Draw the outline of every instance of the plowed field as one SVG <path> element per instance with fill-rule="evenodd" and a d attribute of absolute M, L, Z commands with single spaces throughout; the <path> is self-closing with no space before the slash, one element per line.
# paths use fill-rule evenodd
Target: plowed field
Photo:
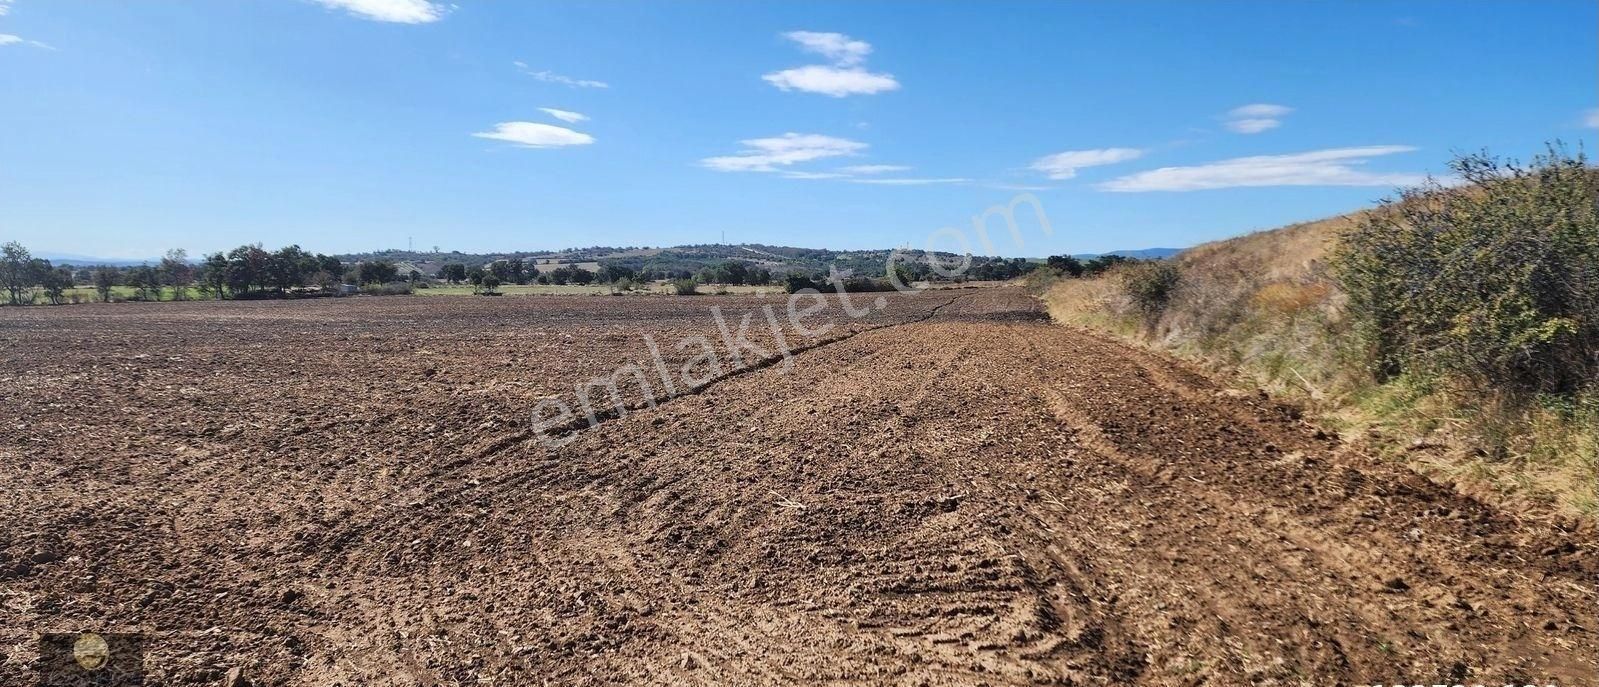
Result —
<path fill-rule="evenodd" d="M 152 684 L 334 685 L 631 684 L 718 685 L 1082 685 L 1599 684 L 1599 537 L 1592 524 L 1506 512 L 1349 449 L 1266 397 L 1233 392 L 1180 363 L 1047 321 L 1031 298 L 1007 288 L 855 298 L 853 315 L 834 297 L 795 324 L 782 297 L 362 298 L 296 302 L 134 304 L 0 309 L 0 653 L 0 685 L 32 684 L 38 632 L 143 632 Z M 616 381 L 620 406 L 599 386 L 592 427 L 577 389 L 595 378 Z M 542 402 L 569 415 L 532 415 Z"/>

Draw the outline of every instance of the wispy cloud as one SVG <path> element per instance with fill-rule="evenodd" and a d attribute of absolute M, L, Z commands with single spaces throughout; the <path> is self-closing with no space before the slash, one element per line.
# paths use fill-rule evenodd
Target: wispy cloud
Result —
<path fill-rule="evenodd" d="M 12 0 L 0 0 L 0 16 L 5 16 L 9 14 L 10 10 L 10 5 L 12 4 Z"/>
<path fill-rule="evenodd" d="M 744 149 L 734 155 L 705 158 L 700 161 L 702 166 L 718 171 L 731 172 L 773 172 L 798 163 L 827 158 L 855 155 L 867 148 L 867 144 L 846 139 L 817 134 L 801 134 L 791 132 L 775 137 L 741 140 Z"/>
<path fill-rule="evenodd" d="M 17 45 L 23 45 L 48 50 L 55 50 L 54 46 L 38 41 L 26 39 L 10 34 L 0 34 L 0 46 Z"/>
<path fill-rule="evenodd" d="M 765 74 L 762 79 L 785 91 L 795 90 L 839 97 L 874 94 L 898 89 L 900 85 L 892 74 L 870 72 L 863 67 L 864 59 L 873 51 L 869 43 L 851 38 L 843 34 L 805 31 L 792 31 L 782 35 L 806 51 L 821 55 L 831 61 L 830 65 L 808 65 Z"/>
<path fill-rule="evenodd" d="M 1132 148 L 1106 148 L 1066 151 L 1042 157 L 1034 161 L 1030 166 L 1032 170 L 1044 173 L 1051 179 L 1064 180 L 1074 178 L 1080 168 L 1112 164 L 1136 159 L 1142 156 L 1144 151 Z"/>
<path fill-rule="evenodd" d="M 443 19 L 448 10 L 446 5 L 428 0 L 312 0 L 330 9 L 341 9 L 357 17 L 376 21 L 411 24 L 418 24 L 434 22 Z"/>
<path fill-rule="evenodd" d="M 868 42 L 852 39 L 844 34 L 828 32 L 792 31 L 782 36 L 799 44 L 803 50 L 818 54 L 841 66 L 860 64 L 872 50 L 872 46 Z"/>
<path fill-rule="evenodd" d="M 590 118 L 580 113 L 548 107 L 540 107 L 539 110 L 558 120 L 569 123 L 576 123 L 586 121 Z"/>
<path fill-rule="evenodd" d="M 1599 108 L 1588 110 L 1585 116 L 1585 125 L 1592 128 L 1599 128 Z"/>
<path fill-rule="evenodd" d="M 521 72 L 540 81 L 559 84 L 579 88 L 593 88 L 604 89 L 609 88 L 609 84 L 601 81 L 582 79 L 577 79 L 546 70 L 534 70 L 527 64 L 521 61 L 514 61 L 513 65 Z"/>
<path fill-rule="evenodd" d="M 1293 108 L 1281 105 L 1266 103 L 1257 103 L 1238 107 L 1227 113 L 1225 124 L 1227 128 L 1237 133 L 1250 134 L 1260 133 L 1281 126 L 1282 118 L 1293 111 Z"/>
<path fill-rule="evenodd" d="M 496 123 L 494 131 L 472 133 L 473 137 L 502 141 L 530 148 L 545 148 L 562 147 L 592 144 L 595 139 L 590 135 L 562 127 L 540 123 L 519 121 Z"/>
<path fill-rule="evenodd" d="M 1294 154 L 1236 158 L 1194 166 L 1162 168 L 1121 177 L 1096 185 L 1099 190 L 1118 192 L 1186 191 L 1241 187 L 1289 186 L 1402 186 L 1420 183 L 1426 176 L 1418 173 L 1375 173 L 1356 168 L 1374 157 L 1415 151 L 1413 146 L 1389 145 L 1327 149 Z"/>

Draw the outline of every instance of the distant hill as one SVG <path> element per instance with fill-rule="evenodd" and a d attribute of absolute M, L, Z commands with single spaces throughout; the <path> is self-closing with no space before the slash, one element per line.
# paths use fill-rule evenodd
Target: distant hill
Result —
<path fill-rule="evenodd" d="M 1130 258 L 1146 260 L 1171 258 L 1186 249 L 1176 248 L 1147 248 L 1149 249 L 1111 251 L 1106 253 L 1082 254 L 1077 254 L 1073 256 L 1080 259 L 1090 259 L 1106 255 L 1115 255 Z"/>
<path fill-rule="evenodd" d="M 789 273 L 824 273 L 831 267 L 847 274 L 882 274 L 892 250 L 888 249 L 858 250 L 834 250 L 760 244 L 699 244 L 670 247 L 622 247 L 600 246 L 552 251 L 527 251 L 496 253 L 476 253 L 393 250 L 337 255 L 347 263 L 369 260 L 384 260 L 411 265 L 425 274 L 436 274 L 445 263 L 463 263 L 470 268 L 503 259 L 520 259 L 545 270 L 563 266 L 576 266 L 592 270 L 604 265 L 626 267 L 635 271 L 693 274 L 708 266 L 728 260 L 738 260 L 765 268 L 777 276 Z M 1146 259 L 1170 257 L 1182 249 L 1153 248 L 1140 250 L 1114 251 L 1119 255 Z M 907 262 L 928 263 L 928 255 L 922 251 L 910 250 L 900 253 Z M 934 253 L 943 264 L 957 264 L 963 257 L 952 253 Z M 973 266 L 1010 260 L 991 256 L 973 256 Z"/>
<path fill-rule="evenodd" d="M 67 253 L 41 252 L 32 252 L 33 257 L 47 260 L 56 265 L 71 265 L 76 266 L 105 265 L 122 267 L 145 264 L 160 264 L 160 258 L 138 259 L 127 259 L 105 258 Z"/>

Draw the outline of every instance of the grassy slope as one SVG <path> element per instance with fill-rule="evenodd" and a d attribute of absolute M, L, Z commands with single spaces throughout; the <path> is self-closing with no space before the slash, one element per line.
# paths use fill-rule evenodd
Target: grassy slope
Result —
<path fill-rule="evenodd" d="M 1247 384 L 1306 401 L 1348 439 L 1412 464 L 1417 470 L 1470 492 L 1493 493 L 1496 498 L 1554 503 L 1561 510 L 1599 516 L 1599 415 L 1592 402 L 1584 409 L 1514 406 L 1496 398 L 1453 393 L 1437 380 L 1403 379 L 1378 386 L 1344 342 L 1351 340 L 1343 314 L 1344 296 L 1327 273 L 1326 258 L 1341 232 L 1358 221 L 1358 213 L 1197 246 L 1173 258 L 1182 270 L 1182 283 L 1167 309 L 1157 318 L 1143 317 L 1125 295 L 1117 273 L 1097 279 L 1057 281 L 1044 293 L 1051 312 L 1060 321 L 1108 331 L 1195 360 Z"/>

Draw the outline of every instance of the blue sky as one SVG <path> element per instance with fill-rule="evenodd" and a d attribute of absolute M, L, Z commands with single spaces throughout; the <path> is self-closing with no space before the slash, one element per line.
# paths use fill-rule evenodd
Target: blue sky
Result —
<path fill-rule="evenodd" d="M 939 227 L 969 225 L 972 216 L 1025 190 L 1040 198 L 1056 231 L 1001 253 L 1030 255 L 1189 244 L 1363 207 L 1420 175 L 1443 173 L 1451 152 L 1483 149 L 1525 159 L 1552 138 L 1592 147 L 1599 122 L 1599 13 L 1594 2 L 945 2 L 519 2 L 395 0 L 273 0 L 146 2 L 0 0 L 0 237 L 40 250 L 142 259 L 174 246 L 200 253 L 252 242 L 336 252 L 414 245 L 475 252 L 597 245 L 659 245 L 727 241 L 841 248 L 920 246 Z"/>

